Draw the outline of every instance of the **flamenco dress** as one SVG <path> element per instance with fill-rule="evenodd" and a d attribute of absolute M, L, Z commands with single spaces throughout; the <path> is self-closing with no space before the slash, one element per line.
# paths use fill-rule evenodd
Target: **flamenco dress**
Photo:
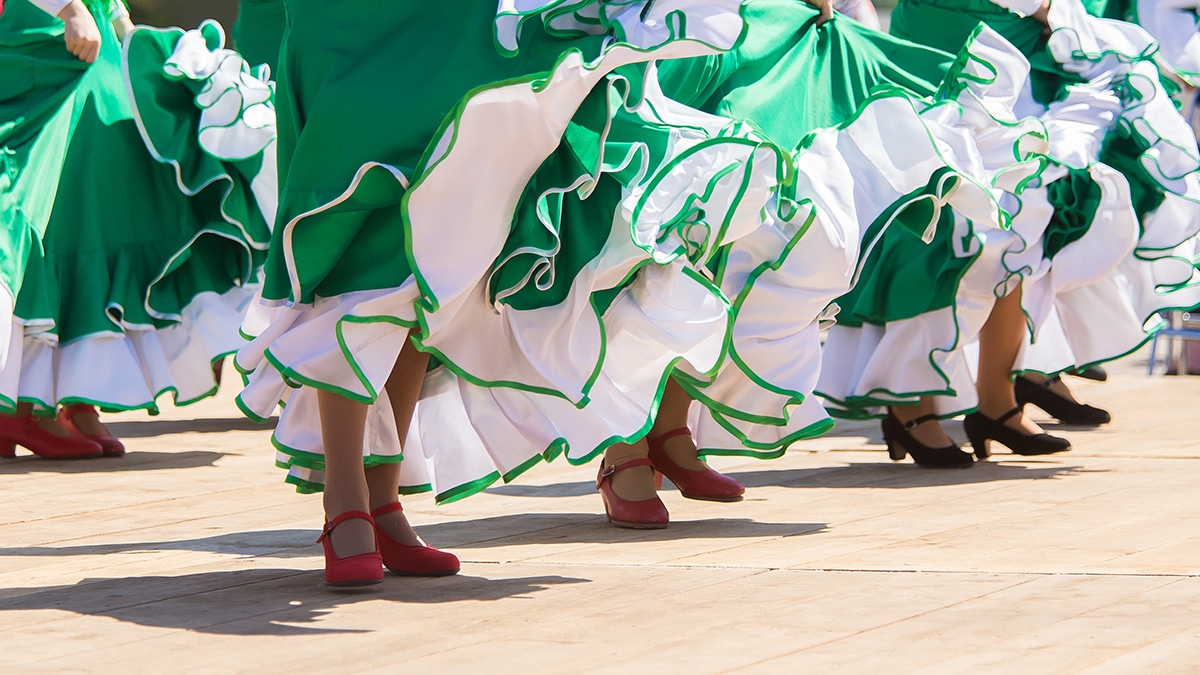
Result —
<path fill-rule="evenodd" d="M 899 37 L 951 50 L 978 33 L 980 22 L 1003 36 L 1023 54 L 1023 64 L 991 64 L 998 78 L 1009 78 L 1017 116 L 1045 126 L 1047 168 L 1038 178 L 1000 196 L 1012 229 L 1000 236 L 972 237 L 939 264 L 914 275 L 906 258 L 886 251 L 870 267 L 875 284 L 903 296 L 924 277 L 958 274 L 958 286 L 927 308 L 904 306 L 905 302 L 852 295 L 839 302 L 850 317 L 830 332 L 826 347 L 824 376 L 819 388 L 836 415 L 858 418 L 877 415 L 881 406 L 916 402 L 920 396 L 935 396 L 939 414 L 950 416 L 972 410 L 977 405 L 973 382 L 974 342 L 996 299 L 1020 288 L 1030 336 L 1014 370 L 1052 375 L 1116 359 L 1140 347 L 1160 326 L 1156 312 L 1175 306 L 1194 306 L 1200 288 L 1190 252 L 1200 221 L 1196 219 L 1197 155 L 1195 140 L 1171 102 L 1152 59 L 1155 45 L 1144 31 L 1128 23 L 1089 15 L 1079 0 L 1056 0 L 1050 7 L 1048 38 L 1037 20 L 981 0 L 901 0 L 893 15 L 891 31 Z"/>
<path fill-rule="evenodd" d="M 53 415 L 58 405 L 93 404 L 105 410 L 158 410 L 158 398 L 169 391 L 179 406 L 216 392 L 212 363 L 241 345 L 238 328 L 264 261 L 269 237 L 268 219 L 253 190 L 255 158 L 239 169 L 194 147 L 160 147 L 146 145 L 131 103 L 131 86 L 122 73 L 121 47 L 110 22 L 114 12 L 125 12 L 119 4 L 91 6 L 103 43 L 94 64 L 81 63 L 65 49 L 62 21 L 25 0 L 10 0 L 0 20 L 0 154 L 4 163 L 0 192 L 5 231 L 20 233 L 22 247 L 16 257 L 6 256 L 5 284 L 16 296 L 6 359 L 0 372 L 0 405 L 10 411 L 18 401 L 32 403 L 36 414 Z"/>
<path fill-rule="evenodd" d="M 1016 120 L 1011 82 L 993 75 L 994 64 L 1021 67 L 1022 56 L 994 32 L 982 30 L 956 55 L 899 40 L 838 16 L 817 28 L 816 11 L 805 4 L 783 0 L 752 0 L 743 7 L 750 28 L 744 41 L 729 53 L 661 65 L 662 80 L 669 95 L 709 112 L 749 121 L 775 143 L 790 149 L 795 170 L 795 199 L 806 223 L 804 235 L 783 245 L 792 249 L 772 265 L 752 264 L 748 251 L 766 249 L 765 236 L 736 241 L 712 267 L 723 288 L 739 307 L 730 359 L 714 379 L 692 383 L 694 428 L 701 453 L 779 456 L 794 439 L 828 428 L 828 417 L 812 394 L 828 369 L 821 366 L 820 319 L 856 318 L 833 302 L 851 290 L 869 298 L 926 308 L 953 294 L 960 277 L 951 272 L 925 277 L 975 237 L 1004 234 L 1008 222 L 997 195 L 1032 181 L 1043 168 L 1044 130 L 1037 122 Z M 880 286 L 869 271 L 883 250 L 905 255 L 919 284 L 901 290 Z"/>
<path fill-rule="evenodd" d="M 425 3 L 289 0 L 278 88 L 281 196 L 260 306 L 249 315 L 243 331 L 252 338 L 235 359 L 249 381 L 238 402 L 250 418 L 263 419 L 285 404 L 273 438 L 279 463 L 300 491 L 322 490 L 324 464 L 315 393 L 323 389 L 369 405 L 363 463 L 400 462 L 401 492 L 433 491 L 440 503 L 465 497 L 559 455 L 574 463 L 585 463 L 614 443 L 638 439 L 648 431 L 668 377 L 677 372 L 701 379 L 718 371 L 728 353 L 738 310 L 706 266 L 727 244 L 768 228 L 788 241 L 801 229 L 788 193 L 791 170 L 788 155 L 748 125 L 686 107 L 662 95 L 652 62 L 714 54 L 736 46 L 745 28 L 740 3 L 732 0 L 632 2 L 505 1 L 486 13 Z M 433 355 L 412 428 L 401 447 L 383 386 L 411 330 L 417 347 Z"/>
<path fill-rule="evenodd" d="M 284 0 L 240 0 L 238 4 L 238 16 L 232 30 L 233 46 L 242 57 L 253 66 L 265 65 L 269 67 L 271 73 L 278 73 L 278 59 L 286 22 Z"/>

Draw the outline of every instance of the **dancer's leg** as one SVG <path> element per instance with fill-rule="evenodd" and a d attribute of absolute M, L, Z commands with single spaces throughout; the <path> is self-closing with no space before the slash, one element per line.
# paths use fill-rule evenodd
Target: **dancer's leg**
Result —
<path fill-rule="evenodd" d="M 648 435 L 649 439 L 656 439 L 664 434 L 686 426 L 692 399 L 687 393 L 672 377 L 666 386 L 655 421 Z M 670 459 L 685 469 L 692 470 L 703 470 L 707 465 L 697 457 L 697 449 L 694 441 L 690 436 L 680 435 L 668 439 L 663 446 L 663 450 Z"/>
<path fill-rule="evenodd" d="M 322 390 L 317 393 L 323 445 L 325 454 L 325 487 L 323 498 L 327 523 L 346 511 L 369 511 L 368 488 L 363 465 L 363 443 L 367 406 L 334 393 Z M 341 558 L 369 552 L 375 550 L 375 534 L 369 522 L 361 519 L 351 519 L 344 522 L 330 535 L 335 554 Z"/>
<path fill-rule="evenodd" d="M 1027 332 L 1024 314 L 1021 307 L 1021 293 L 1020 288 L 997 301 L 980 333 L 980 350 L 978 374 L 976 384 L 979 400 L 979 412 L 992 419 L 998 419 L 1018 406 L 1011 377 L 1020 349 L 1026 338 Z M 1025 434 L 1035 434 L 1044 433 L 1042 429 L 1023 414 L 1018 414 L 1006 421 L 1006 425 Z"/>
<path fill-rule="evenodd" d="M 402 350 L 385 386 L 398 431 L 399 438 L 402 444 L 406 439 L 417 403 L 428 363 L 429 355 L 416 349 L 412 342 L 408 340 Z M 399 464 L 384 464 L 367 469 L 366 476 L 370 497 L 370 505 L 373 510 L 397 501 L 400 470 Z M 405 545 L 419 545 L 421 542 L 402 511 L 393 511 L 377 518 L 376 523 L 393 538 Z"/>

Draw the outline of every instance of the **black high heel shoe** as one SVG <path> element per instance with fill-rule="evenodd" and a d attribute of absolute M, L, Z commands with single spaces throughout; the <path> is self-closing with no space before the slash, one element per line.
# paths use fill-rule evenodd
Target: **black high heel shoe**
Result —
<path fill-rule="evenodd" d="M 889 407 L 886 417 L 882 421 L 883 438 L 887 446 L 890 458 L 894 461 L 903 460 L 907 454 L 911 455 L 915 463 L 924 468 L 967 468 L 975 464 L 972 456 L 953 444 L 943 447 L 929 447 L 914 438 L 911 432 L 924 422 L 938 420 L 937 416 L 932 414 L 923 416 L 907 422 L 900 422 Z"/>
<path fill-rule="evenodd" d="M 979 412 L 966 415 L 963 426 L 977 458 L 984 459 L 990 456 L 989 441 L 994 440 L 1009 448 L 1016 454 L 1029 456 L 1049 454 L 1071 450 L 1071 445 L 1068 440 L 1045 433 L 1035 434 L 1024 434 L 1005 425 L 1006 421 L 1022 412 L 1022 407 L 1018 406 L 1000 417 L 994 420 Z"/>
<path fill-rule="evenodd" d="M 1018 377 L 1014 383 L 1017 405 L 1033 404 L 1066 425 L 1090 426 L 1099 426 L 1111 422 L 1111 416 L 1107 411 L 1090 405 L 1078 403 L 1054 393 L 1050 388 L 1061 379 L 1057 376 L 1038 384 L 1024 377 Z"/>

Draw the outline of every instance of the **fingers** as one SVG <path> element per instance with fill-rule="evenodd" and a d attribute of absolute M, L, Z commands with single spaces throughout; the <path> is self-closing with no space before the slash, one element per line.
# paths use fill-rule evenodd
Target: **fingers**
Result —
<path fill-rule="evenodd" d="M 834 10 L 831 1 L 825 1 L 818 7 L 819 11 L 816 23 L 817 26 L 821 26 L 828 21 L 833 18 Z"/>
<path fill-rule="evenodd" d="M 81 61 L 89 64 L 94 63 L 99 54 L 100 48 L 100 42 L 86 39 L 87 38 L 78 38 L 67 40 L 67 48 L 69 52 Z"/>

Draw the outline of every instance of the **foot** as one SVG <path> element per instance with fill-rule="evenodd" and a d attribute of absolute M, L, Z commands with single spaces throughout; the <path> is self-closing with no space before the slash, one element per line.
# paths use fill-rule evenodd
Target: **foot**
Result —
<path fill-rule="evenodd" d="M 53 417 L 43 417 L 39 416 L 34 418 L 36 425 L 45 431 L 61 438 L 69 438 L 73 435 L 68 431 Z"/>
<path fill-rule="evenodd" d="M 353 519 L 345 521 L 336 527 L 330 535 L 330 542 L 338 558 L 345 558 L 372 552 L 376 550 L 375 532 L 369 521 L 358 519 Z"/>
<path fill-rule="evenodd" d="M 1048 391 L 1079 406 L 1081 403 L 1074 395 L 1072 391 L 1066 383 L 1060 378 L 1053 378 L 1047 388 Z M 1027 380 L 1041 386 L 1046 386 L 1045 383 L 1050 379 L 1040 375 L 1030 373 L 1022 376 Z"/>
<path fill-rule="evenodd" d="M 108 429 L 100 420 L 99 413 L 93 408 L 76 409 L 72 414 L 71 419 L 83 434 L 90 436 L 112 436 Z"/>
<path fill-rule="evenodd" d="M 930 447 L 938 448 L 956 445 L 945 432 L 941 425 L 935 419 L 919 424 L 907 433 L 918 442 Z M 897 420 L 903 424 L 922 416 L 915 406 L 896 406 L 891 409 Z"/>
<path fill-rule="evenodd" d="M 670 460 L 674 462 L 682 468 L 691 471 L 704 470 L 708 469 L 708 464 L 697 456 L 697 449 L 692 437 L 685 435 L 678 435 L 667 439 L 662 445 L 662 449 Z M 651 440 L 657 439 L 659 435 L 650 435 Z"/>
<path fill-rule="evenodd" d="M 1044 433 L 1046 431 L 1026 415 L 1023 410 L 1021 412 L 1011 417 L 1004 421 L 1005 426 L 1024 435 L 1036 435 Z M 991 419 L 995 420 L 999 419 L 1011 410 L 1016 405 L 1011 405 L 998 409 L 985 406 L 981 404 L 979 408 L 979 412 Z"/>
<path fill-rule="evenodd" d="M 403 511 L 398 510 L 375 517 L 375 522 L 378 528 L 402 545 L 409 546 L 423 546 L 424 543 L 408 521 Z M 373 505 L 376 510 L 385 504 Z"/>
<path fill-rule="evenodd" d="M 649 466 L 636 466 L 615 473 L 611 479 L 611 486 L 617 496 L 628 501 L 641 501 L 656 498 L 657 494 L 654 470 Z M 650 451 L 647 443 L 644 439 L 633 444 L 621 444 L 612 446 L 606 450 L 603 461 L 605 467 L 616 466 L 635 459 L 645 459 Z M 693 456 L 693 462 L 699 461 Z"/>

